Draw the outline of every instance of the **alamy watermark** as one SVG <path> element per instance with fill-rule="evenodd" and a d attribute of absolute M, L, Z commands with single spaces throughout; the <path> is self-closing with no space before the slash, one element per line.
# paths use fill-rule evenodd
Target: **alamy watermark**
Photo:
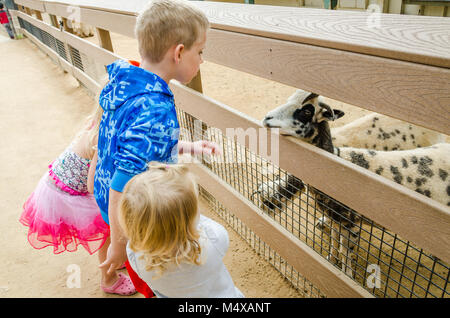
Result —
<path fill-rule="evenodd" d="M 370 13 L 366 20 L 367 27 L 371 29 L 374 28 L 380 29 L 381 27 L 381 15 L 382 11 L 380 6 L 377 4 L 370 4 L 367 9 L 366 11 Z"/>
<path fill-rule="evenodd" d="M 69 288 L 81 288 L 81 270 L 79 265 L 75 264 L 71 264 L 66 267 L 66 272 L 70 273 L 66 280 L 66 287 Z"/>
<path fill-rule="evenodd" d="M 68 21 L 72 21 L 81 22 L 81 9 L 79 6 L 75 6 L 69 5 L 68 7 L 67 5 L 66 11 L 68 14 L 67 19 Z"/>
<path fill-rule="evenodd" d="M 244 151 L 240 152 L 236 151 L 237 147 L 244 146 L 251 152 L 260 156 L 268 160 L 275 165 L 279 165 L 279 128 L 273 128 L 271 129 L 250 127 L 248 128 L 225 128 L 225 135 L 226 138 L 216 142 L 223 151 L 222 155 L 214 157 L 214 163 L 245 163 L 247 159 Z M 185 128 L 180 128 L 180 132 L 181 140 L 187 140 L 195 142 L 202 140 L 213 140 L 212 136 L 214 133 L 213 128 L 203 129 L 201 120 L 194 120 L 193 129 L 192 131 Z M 204 156 L 203 159 L 208 162 L 209 160 L 207 156 Z"/>
<path fill-rule="evenodd" d="M 371 264 L 367 267 L 366 271 L 370 273 L 372 273 L 367 277 L 366 282 L 367 287 L 372 288 L 377 288 L 377 289 L 381 288 L 381 270 L 379 265 L 375 264 Z"/>

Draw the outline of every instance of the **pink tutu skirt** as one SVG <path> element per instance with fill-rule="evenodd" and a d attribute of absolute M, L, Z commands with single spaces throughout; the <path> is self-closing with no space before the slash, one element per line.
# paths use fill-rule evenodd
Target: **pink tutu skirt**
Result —
<path fill-rule="evenodd" d="M 58 188 L 46 172 L 39 182 L 34 192 L 32 193 L 23 206 L 24 210 L 20 218 L 20 222 L 24 225 L 29 227 L 28 236 L 29 243 L 36 249 L 41 249 L 49 246 L 53 246 L 55 255 L 65 251 L 73 252 L 77 250 L 78 245 L 82 245 L 91 255 L 101 248 L 109 236 L 109 227 L 103 220 L 93 194 L 81 195 L 72 195 Z"/>

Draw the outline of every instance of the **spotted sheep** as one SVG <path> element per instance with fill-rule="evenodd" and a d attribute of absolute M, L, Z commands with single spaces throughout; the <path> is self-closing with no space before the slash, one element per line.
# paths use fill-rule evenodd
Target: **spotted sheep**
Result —
<path fill-rule="evenodd" d="M 375 113 L 371 113 L 341 127 L 331 128 L 333 144 L 337 147 L 350 147 L 389 151 L 413 149 L 420 147 L 424 147 L 445 142 L 445 135 L 428 129 L 416 126 L 406 122 L 383 115 Z"/>
<path fill-rule="evenodd" d="M 374 149 L 343 147 L 334 147 L 328 122 L 341 118 L 344 114 L 341 110 L 333 109 L 322 101 L 321 96 L 298 89 L 288 100 L 287 103 L 269 112 L 263 120 L 263 125 L 268 128 L 280 128 L 280 134 L 294 136 L 369 170 L 405 186 L 446 205 L 450 205 L 450 143 L 441 143 L 426 147 L 395 151 L 382 151 Z M 331 232 L 331 253 L 328 258 L 336 264 L 341 262 L 342 268 L 349 276 L 353 276 L 353 249 L 359 238 L 359 229 L 355 226 L 361 222 L 361 216 L 355 211 L 328 196 L 314 187 L 308 186 L 309 193 L 314 197 L 321 211 L 332 221 Z M 257 192 L 261 208 L 268 211 L 275 211 L 282 208 L 287 200 L 291 199 L 306 188 L 302 181 L 291 174 L 268 183 L 259 184 Z M 371 115 L 363 121 L 381 122 L 385 119 Z M 414 146 L 411 142 L 393 146 L 398 149 Z M 422 136 L 420 129 L 416 127 L 414 131 L 414 136 Z M 397 133 L 396 128 L 391 127 L 398 135 L 404 128 L 399 128 Z M 374 128 L 379 127 L 378 131 L 385 129 L 376 123 Z M 421 141 L 425 145 L 429 145 L 425 141 Z M 355 126 L 349 126 L 354 131 Z M 411 130 L 407 125 L 406 130 Z"/>
<path fill-rule="evenodd" d="M 369 170 L 373 171 L 377 174 L 392 180 L 430 198 L 449 206 L 450 206 L 450 143 L 440 143 L 431 146 L 413 149 L 396 151 L 376 151 L 368 149 L 345 147 L 335 148 L 336 154 L 340 157 Z"/>

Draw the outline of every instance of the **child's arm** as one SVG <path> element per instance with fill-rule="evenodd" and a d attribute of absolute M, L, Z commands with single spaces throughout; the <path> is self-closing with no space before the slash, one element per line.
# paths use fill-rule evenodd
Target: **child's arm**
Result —
<path fill-rule="evenodd" d="M 91 160 L 89 169 L 88 174 L 87 186 L 88 190 L 89 193 L 93 194 L 94 188 L 94 179 L 96 167 L 98 156 L 97 150 L 96 150 Z"/>
<path fill-rule="evenodd" d="M 116 269 L 120 268 L 127 259 L 126 248 L 127 241 L 118 222 L 119 204 L 121 197 L 122 193 L 114 190 L 110 188 L 109 197 L 109 205 L 108 210 L 110 227 L 110 231 L 111 243 L 107 253 L 106 261 L 99 265 L 100 268 L 108 268 L 108 274 L 112 274 Z"/>
<path fill-rule="evenodd" d="M 199 141 L 194 142 L 184 141 L 179 141 L 178 144 L 178 151 L 179 155 L 185 154 L 185 153 L 193 155 L 204 154 L 210 155 L 213 154 L 217 155 L 221 154 L 221 151 L 219 146 L 217 143 L 205 140 L 201 140 Z"/>

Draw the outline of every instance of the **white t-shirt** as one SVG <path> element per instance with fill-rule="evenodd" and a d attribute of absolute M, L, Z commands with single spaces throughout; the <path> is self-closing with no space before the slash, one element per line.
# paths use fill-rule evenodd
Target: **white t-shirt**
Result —
<path fill-rule="evenodd" d="M 146 282 L 153 291 L 157 297 L 184 298 L 224 298 L 245 297 L 242 293 L 234 284 L 230 275 L 223 262 L 223 258 L 229 246 L 229 240 L 227 231 L 223 226 L 212 220 L 200 214 L 198 227 L 200 235 L 199 243 L 202 249 L 202 265 L 183 263 L 177 266 L 175 264 L 166 271 L 158 278 L 153 278 L 154 272 L 145 270 L 145 261 L 141 259 L 142 253 L 138 252 L 134 252 L 130 249 L 128 243 L 126 248 L 129 262 L 132 268 L 142 280 Z"/>

